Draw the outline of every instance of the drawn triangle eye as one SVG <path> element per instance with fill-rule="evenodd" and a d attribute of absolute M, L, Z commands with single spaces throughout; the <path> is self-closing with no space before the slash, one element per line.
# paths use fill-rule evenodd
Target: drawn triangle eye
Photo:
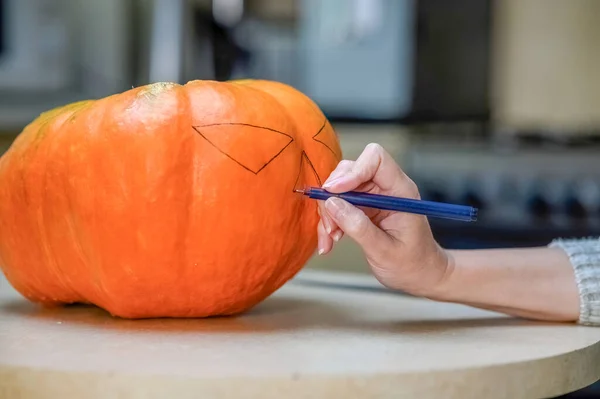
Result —
<path fill-rule="evenodd" d="M 296 178 L 294 185 L 293 190 L 304 189 L 310 186 L 315 187 L 321 187 L 322 183 L 321 179 L 316 170 L 313 164 L 306 154 L 303 150 L 301 156 L 300 168 L 299 172 Z"/>
<path fill-rule="evenodd" d="M 326 127 L 328 122 L 326 120 L 316 134 L 312 138 L 313 140 L 318 142 L 325 146 L 329 151 L 337 157 L 341 157 L 341 154 L 336 153 L 333 148 L 335 148 L 340 145 L 336 142 L 337 138 L 335 134 L 327 134 L 327 130 Z"/>
<path fill-rule="evenodd" d="M 274 129 L 249 124 L 237 123 L 223 123 L 199 126 L 193 126 L 197 133 L 220 152 L 250 172 L 257 174 L 267 166 L 274 160 L 293 142 L 293 138 L 289 135 Z"/>

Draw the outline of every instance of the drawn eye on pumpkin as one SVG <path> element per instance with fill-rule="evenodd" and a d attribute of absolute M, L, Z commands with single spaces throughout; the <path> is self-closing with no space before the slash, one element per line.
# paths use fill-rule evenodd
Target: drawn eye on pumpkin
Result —
<path fill-rule="evenodd" d="M 281 154 L 294 140 L 292 136 L 278 130 L 266 127 L 243 123 L 217 123 L 198 126 L 193 126 L 194 130 L 211 145 L 224 155 L 245 169 L 256 175 L 265 168 Z M 250 146 L 254 147 L 256 151 L 247 151 Z"/>
<path fill-rule="evenodd" d="M 292 136 L 278 130 L 266 127 L 244 123 L 217 123 L 197 126 L 193 126 L 194 130 L 205 140 L 221 153 L 245 169 L 256 175 L 265 168 L 279 156 L 294 140 Z M 299 187 L 300 179 L 308 168 L 309 175 L 313 176 L 316 183 L 321 187 L 322 181 L 307 153 L 303 150 L 300 156 L 300 167 L 294 182 L 292 191 Z M 327 148 L 332 154 L 337 155 L 331 147 L 328 137 L 323 133 L 327 124 L 327 119 L 312 137 L 312 139 Z M 251 144 L 260 150 L 251 152 L 247 150 Z M 260 133 L 260 140 L 256 139 Z M 258 148 L 255 143 L 260 143 Z"/>
<path fill-rule="evenodd" d="M 325 128 L 328 122 L 329 121 L 325 120 L 315 135 L 313 135 L 312 139 L 317 142 L 318 142 L 327 148 L 333 155 L 337 157 L 340 154 L 336 154 L 336 153 L 332 148 L 332 143 L 330 143 L 331 138 L 331 134 L 329 137 L 324 134 L 322 134 L 325 130 Z"/>

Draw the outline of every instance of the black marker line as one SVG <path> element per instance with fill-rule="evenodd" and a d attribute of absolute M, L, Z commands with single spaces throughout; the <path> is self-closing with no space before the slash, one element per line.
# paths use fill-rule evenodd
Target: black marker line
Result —
<path fill-rule="evenodd" d="M 293 139 L 290 139 L 290 141 L 274 156 L 258 170 L 255 174 L 257 174 L 261 171 L 278 157 L 293 141 Z"/>
<path fill-rule="evenodd" d="M 210 144 L 221 153 L 245 169 L 256 175 L 265 168 L 272 162 L 294 141 L 292 136 L 276 130 L 274 129 L 258 126 L 249 124 L 239 123 L 218 123 L 220 124 L 215 124 L 196 126 L 191 126 L 195 131 Z M 238 125 L 251 127 L 268 130 L 285 136 L 289 138 L 290 140 L 283 148 L 256 171 L 249 168 L 225 152 L 217 146 L 211 141 L 201 132 L 200 128 L 206 127 L 219 126 L 223 125 Z"/>
<path fill-rule="evenodd" d="M 319 188 L 322 184 L 322 182 L 313 164 L 309 158 L 305 151 L 302 151 L 299 171 L 293 187 L 292 192 L 295 192 L 296 189 L 302 173 L 302 167 L 304 158 L 305 159 L 310 167 L 318 183 Z"/>
<path fill-rule="evenodd" d="M 326 143 L 318 139 L 317 138 L 317 137 L 324 129 L 327 123 L 327 121 L 326 119 L 323 123 L 323 124 L 319 130 L 312 138 L 315 141 L 320 143 L 326 147 L 326 148 L 330 150 L 334 156 L 338 156 L 337 155 L 334 150 L 329 147 Z"/>
<path fill-rule="evenodd" d="M 256 125 L 245 123 L 236 123 L 231 122 L 227 123 L 217 123 L 202 125 L 194 126 L 194 128 L 198 127 L 199 128 L 210 127 L 227 125 L 232 126 L 244 126 L 262 129 L 278 133 L 287 137 L 293 140 L 293 137 L 290 135 L 275 129 L 267 127 Z"/>

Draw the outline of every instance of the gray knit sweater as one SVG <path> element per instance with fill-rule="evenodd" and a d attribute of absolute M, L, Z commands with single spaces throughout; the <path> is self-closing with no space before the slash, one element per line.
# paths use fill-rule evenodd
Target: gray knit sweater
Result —
<path fill-rule="evenodd" d="M 563 249 L 568 256 L 574 269 L 576 281 L 580 297 L 580 312 L 579 323 L 587 325 L 595 325 L 600 326 L 600 238 L 589 238 L 587 239 L 575 239 L 567 240 L 561 239 L 555 240 L 548 246 Z"/>

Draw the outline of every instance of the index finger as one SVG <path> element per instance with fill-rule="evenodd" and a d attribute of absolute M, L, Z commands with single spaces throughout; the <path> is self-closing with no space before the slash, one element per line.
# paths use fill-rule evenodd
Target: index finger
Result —
<path fill-rule="evenodd" d="M 401 169 L 390 154 L 379 144 L 373 143 L 366 146 L 362 153 L 353 164 L 349 170 L 324 184 L 323 188 L 331 192 L 339 193 L 354 190 L 365 183 L 372 182 L 385 194 L 414 198 L 419 198 L 418 189 L 414 183 Z"/>

